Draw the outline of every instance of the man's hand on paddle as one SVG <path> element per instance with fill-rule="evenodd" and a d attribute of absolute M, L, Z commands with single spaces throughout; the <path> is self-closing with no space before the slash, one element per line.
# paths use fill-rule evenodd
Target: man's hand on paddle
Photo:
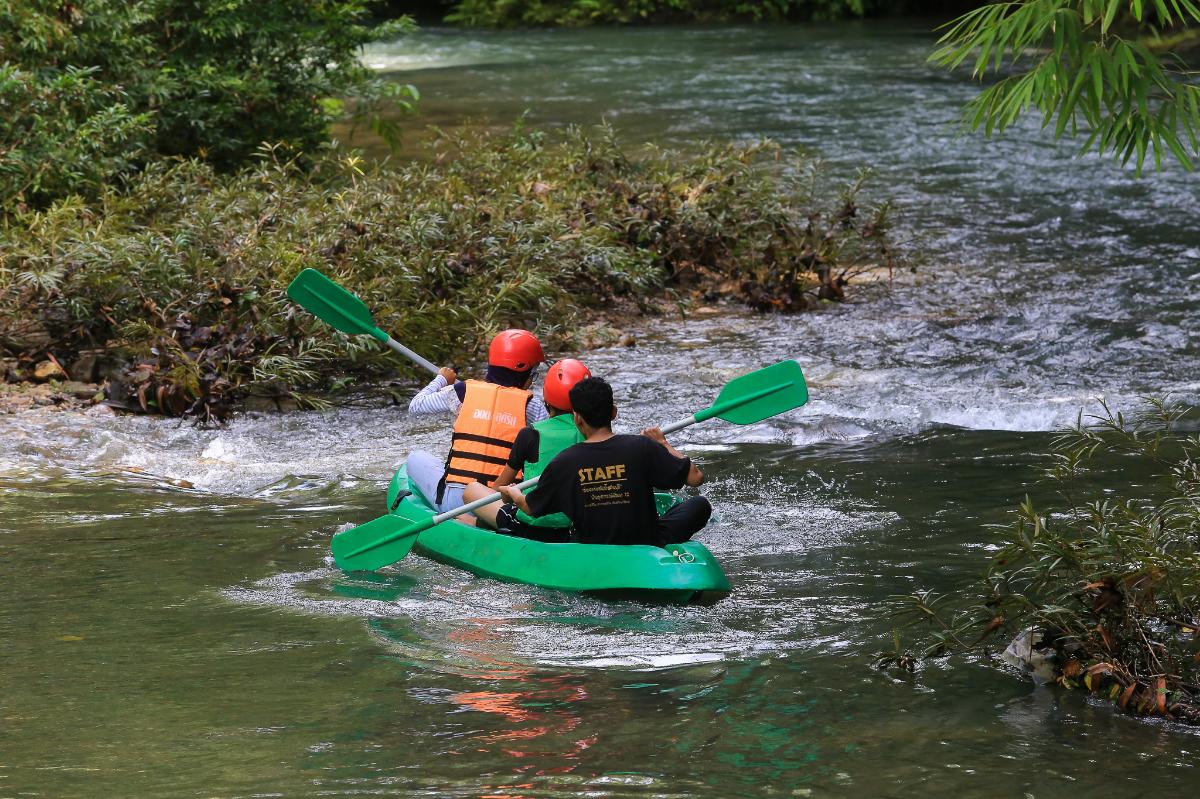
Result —
<path fill-rule="evenodd" d="M 657 427 L 651 427 L 643 430 L 641 434 L 669 448 L 671 447 L 666 440 L 661 428 Z"/>
<path fill-rule="evenodd" d="M 446 381 L 447 385 L 454 385 L 457 380 L 457 375 L 455 370 L 450 367 L 442 367 L 438 370 L 438 374 Z"/>
<path fill-rule="evenodd" d="M 521 490 L 514 484 L 494 487 L 494 490 L 501 494 L 504 501 L 515 505 L 526 514 L 530 513 L 527 501 Z"/>
<path fill-rule="evenodd" d="M 657 427 L 651 427 L 643 430 L 641 434 L 662 445 L 676 458 L 682 458 L 686 457 L 667 442 L 661 428 Z M 692 461 L 686 481 L 686 484 L 693 487 L 697 487 L 703 483 L 705 479 L 703 471 Z"/>

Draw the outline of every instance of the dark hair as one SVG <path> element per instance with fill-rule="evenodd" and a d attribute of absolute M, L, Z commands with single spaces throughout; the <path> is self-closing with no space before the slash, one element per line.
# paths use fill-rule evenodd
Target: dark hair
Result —
<path fill-rule="evenodd" d="M 574 412 L 578 413 L 588 425 L 594 428 L 610 427 L 612 421 L 613 395 L 611 387 L 605 380 L 595 377 L 589 377 L 578 382 L 570 389 L 569 396 Z"/>
<path fill-rule="evenodd" d="M 522 387 L 536 369 L 517 371 L 502 366 L 488 365 L 484 381 L 506 387 Z"/>

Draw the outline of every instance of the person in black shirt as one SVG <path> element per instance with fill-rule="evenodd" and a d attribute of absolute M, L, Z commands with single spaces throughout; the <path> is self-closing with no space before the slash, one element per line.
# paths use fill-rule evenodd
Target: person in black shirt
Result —
<path fill-rule="evenodd" d="M 562 451 L 545 467 L 536 490 L 526 497 L 513 484 L 496 489 L 526 513 L 534 517 L 561 511 L 572 520 L 574 542 L 602 544 L 648 544 L 660 546 L 685 541 L 705 526 L 711 514 L 711 504 L 703 497 L 689 498 L 658 518 L 653 489 L 675 489 L 685 485 L 698 486 L 705 480 L 702 470 L 668 444 L 659 428 L 648 428 L 640 435 L 616 435 L 610 426 L 617 413 L 610 385 L 600 378 L 588 378 L 577 383 L 570 391 L 575 423 L 586 440 Z"/>

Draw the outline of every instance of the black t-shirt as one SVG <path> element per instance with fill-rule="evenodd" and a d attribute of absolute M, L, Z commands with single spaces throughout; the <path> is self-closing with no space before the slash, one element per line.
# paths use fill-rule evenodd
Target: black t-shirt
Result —
<path fill-rule="evenodd" d="M 676 458 L 662 445 L 642 435 L 616 435 L 602 442 L 576 444 L 559 453 L 547 466 L 535 491 L 527 496 L 533 517 L 561 511 L 572 520 L 576 540 L 583 543 L 612 544 L 659 544 L 654 489 L 674 489 L 684 486 L 692 464 L 689 458 Z"/>
<path fill-rule="evenodd" d="M 520 429 L 515 439 L 506 465 L 518 472 L 527 464 L 536 462 L 539 458 L 540 436 L 539 431 L 530 426 Z"/>

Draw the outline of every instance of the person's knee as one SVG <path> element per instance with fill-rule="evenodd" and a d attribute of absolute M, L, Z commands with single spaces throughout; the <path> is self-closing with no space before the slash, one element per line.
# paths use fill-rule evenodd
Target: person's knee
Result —
<path fill-rule="evenodd" d="M 427 501 L 432 505 L 436 503 L 437 486 L 442 477 L 444 470 L 442 463 L 431 454 L 423 451 L 418 450 L 409 453 L 406 463 L 406 467 L 410 487 L 419 493 Z"/>
<path fill-rule="evenodd" d="M 701 526 L 706 525 L 712 514 L 713 509 L 710 501 L 706 498 L 702 496 L 696 496 L 687 501 L 693 506 L 689 510 L 694 513 L 697 520 L 701 522 Z"/>
<path fill-rule="evenodd" d="M 414 468 L 426 468 L 432 462 L 437 462 L 433 455 L 421 450 L 417 450 L 409 453 L 406 463 L 411 471 Z"/>
<path fill-rule="evenodd" d="M 419 451 L 415 451 L 410 453 L 406 461 L 406 469 L 410 478 L 421 479 L 426 479 L 434 470 L 432 467 L 433 458 L 426 453 Z"/>

